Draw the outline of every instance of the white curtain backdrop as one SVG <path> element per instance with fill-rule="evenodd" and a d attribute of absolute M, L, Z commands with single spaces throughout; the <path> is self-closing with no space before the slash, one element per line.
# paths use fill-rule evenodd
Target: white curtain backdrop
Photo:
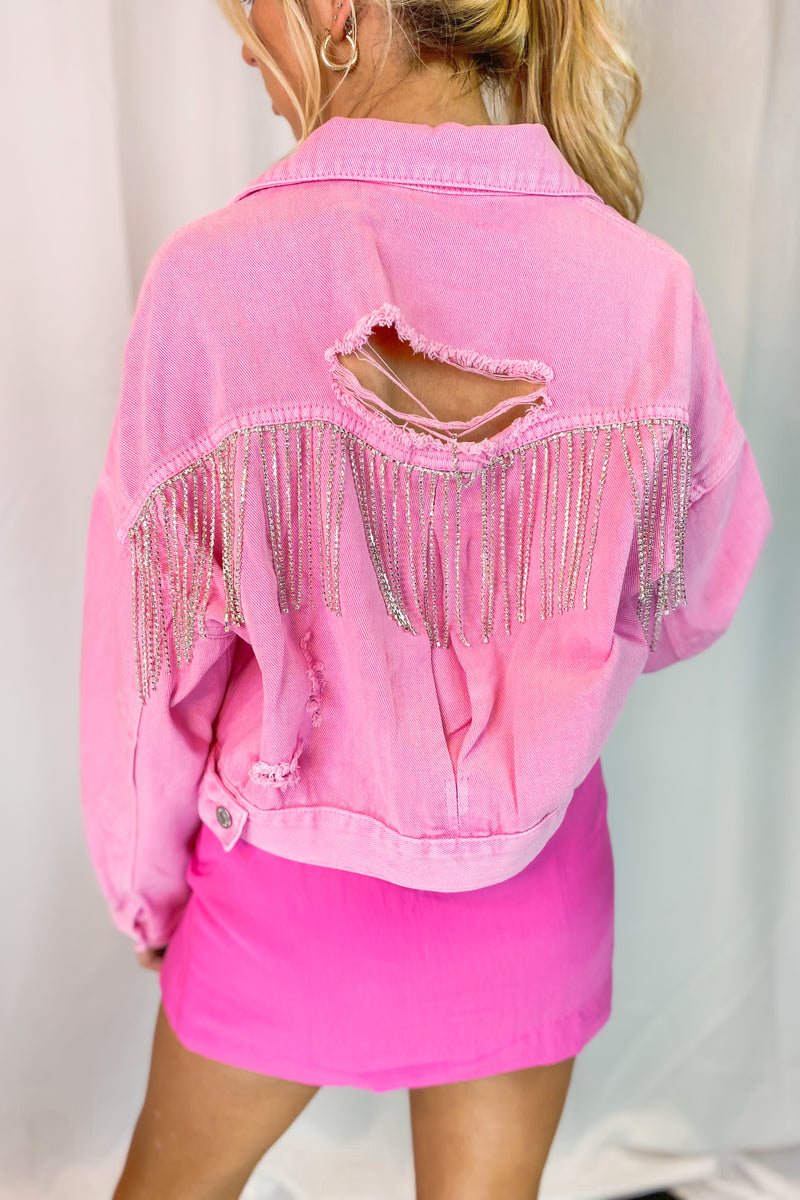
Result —
<path fill-rule="evenodd" d="M 800 1197 L 800 704 L 798 438 L 800 419 L 798 240 L 800 175 L 800 6 L 796 0 L 629 0 L 632 49 L 646 92 L 631 141 L 643 171 L 648 196 L 640 224 L 680 249 L 693 266 L 732 396 L 756 456 L 774 514 L 773 531 L 733 627 L 701 657 L 639 680 L 603 757 L 616 868 L 614 1015 L 579 1057 L 542 1188 L 543 1200 L 607 1200 L 672 1186 L 682 1200 Z M 212 0 L 43 0 L 3 5 L 2 134 L 2 465 L 0 516 L 4 650 L 2 815 L 8 853 L 2 875 L 2 1032 L 0 1051 L 0 1196 L 5 1200 L 109 1200 L 144 1094 L 158 994 L 158 976 L 139 967 L 129 941 L 113 929 L 87 859 L 79 807 L 77 692 L 85 541 L 91 495 L 102 464 L 117 398 L 124 344 L 144 271 L 158 246 L 182 224 L 227 204 L 243 186 L 296 144 Z M 246 1200 L 413 1200 L 413 1176 L 407 1095 L 325 1087 L 264 1159 L 245 1192 Z"/>

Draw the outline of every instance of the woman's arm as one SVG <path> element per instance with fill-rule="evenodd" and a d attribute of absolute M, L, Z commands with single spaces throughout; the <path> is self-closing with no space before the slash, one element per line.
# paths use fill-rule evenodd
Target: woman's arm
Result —
<path fill-rule="evenodd" d="M 116 926 L 135 939 L 136 950 L 167 945 L 190 893 L 184 876 L 198 827 L 197 792 L 213 736 L 213 727 L 229 678 L 237 635 L 214 620 L 206 619 L 206 637 L 196 636 L 190 661 L 178 667 L 171 635 L 166 638 L 170 669 L 164 661 L 157 685 L 144 704 L 140 701 L 135 668 L 129 547 L 117 539 L 108 482 L 102 477 L 94 496 L 89 527 L 81 651 L 80 743 L 82 809 L 90 856 Z M 167 635 L 172 618 L 166 609 Z"/>
<path fill-rule="evenodd" d="M 691 484 L 685 531 L 683 566 L 686 601 L 663 617 L 659 641 L 646 660 L 643 672 L 652 672 L 703 652 L 727 630 L 741 601 L 773 522 L 768 502 L 754 457 L 734 408 L 715 349 L 707 313 L 692 278 L 691 338 L 687 348 L 686 378 L 692 447 Z"/>
<path fill-rule="evenodd" d="M 80 741 L 82 808 L 90 855 L 116 925 L 135 940 L 137 950 L 167 944 L 189 894 L 184 874 L 199 825 L 197 792 L 213 738 L 214 723 L 228 683 L 237 635 L 226 627 L 223 572 L 219 554 L 219 530 L 201 555 L 191 534 L 192 505 L 157 503 L 160 479 L 171 473 L 206 434 L 217 382 L 214 356 L 197 304 L 209 266 L 190 229 L 172 236 L 154 255 L 142 285 L 125 350 L 120 395 L 104 466 L 92 500 L 87 546 L 80 679 Z M 208 604 L 198 612 L 184 601 L 200 570 Z M 197 623 L 190 654 L 175 657 Z M 194 548 L 191 570 L 187 570 L 186 541 Z"/>

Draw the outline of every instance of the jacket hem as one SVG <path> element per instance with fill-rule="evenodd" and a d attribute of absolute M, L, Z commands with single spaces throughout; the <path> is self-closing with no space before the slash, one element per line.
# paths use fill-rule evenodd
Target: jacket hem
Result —
<path fill-rule="evenodd" d="M 215 773 L 208 772 L 201 787 L 199 815 L 228 851 L 241 839 L 261 849 L 295 861 L 375 876 L 404 887 L 444 892 L 468 891 L 498 883 L 522 871 L 541 851 L 563 821 L 572 793 L 563 804 L 545 813 L 535 825 L 521 832 L 484 835 L 409 837 L 366 814 L 315 805 L 299 806 L 270 810 L 254 810 L 225 788 Z"/>

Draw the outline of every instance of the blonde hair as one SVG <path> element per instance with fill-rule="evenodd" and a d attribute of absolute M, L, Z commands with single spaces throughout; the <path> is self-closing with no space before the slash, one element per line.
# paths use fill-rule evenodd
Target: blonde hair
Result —
<path fill-rule="evenodd" d="M 509 123 L 542 123 L 572 168 L 612 207 L 629 220 L 637 222 L 644 202 L 640 169 L 624 140 L 641 102 L 641 79 L 624 46 L 616 14 L 612 18 L 605 0 L 460 0 L 370 0 L 385 10 L 388 34 L 384 63 L 390 50 L 395 22 L 410 49 L 405 56 L 410 74 L 434 60 L 444 60 L 456 75 L 472 76 L 500 104 Z M 303 92 L 299 96 L 259 38 L 239 0 L 218 0 L 224 14 L 253 56 L 281 83 L 297 112 L 303 139 L 323 121 L 322 76 L 313 26 L 305 0 L 282 0 L 287 40 L 301 71 Z"/>

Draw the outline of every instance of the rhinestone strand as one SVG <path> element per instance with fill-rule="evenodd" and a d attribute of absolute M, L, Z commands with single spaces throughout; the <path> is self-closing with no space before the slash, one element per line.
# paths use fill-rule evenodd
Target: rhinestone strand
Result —
<path fill-rule="evenodd" d="M 190 533 L 188 520 L 184 520 L 183 568 L 181 580 L 180 601 L 180 628 L 181 656 L 188 662 L 191 639 L 188 627 L 188 602 L 187 587 Z M 188 514 L 188 493 L 186 479 L 186 470 L 179 477 L 182 494 L 183 513 Z"/>
<path fill-rule="evenodd" d="M 302 493 L 303 465 L 303 456 L 301 452 L 301 441 L 303 430 L 302 424 L 298 423 L 294 425 L 295 442 L 296 484 L 296 511 L 298 515 L 298 538 L 297 581 L 295 589 L 295 609 L 300 607 L 304 593 L 303 557 L 304 539 Z"/>
<path fill-rule="evenodd" d="M 234 523 L 233 518 L 234 470 L 236 443 L 238 430 L 224 440 L 220 457 L 220 494 L 222 525 L 222 559 L 226 604 L 224 622 L 226 633 L 236 617 L 235 590 L 233 575 L 233 549 Z"/>
<path fill-rule="evenodd" d="M 338 449 L 340 467 L 339 476 L 339 487 L 335 520 L 334 525 L 334 583 L 333 612 L 340 614 L 339 573 L 339 541 L 344 492 L 345 470 L 345 463 L 346 459 L 344 445 L 344 436 L 341 429 L 338 433 L 339 442 Z"/>
<path fill-rule="evenodd" d="M 281 506 L 280 472 L 278 461 L 278 440 L 277 435 L 279 426 L 269 426 L 271 453 L 270 459 L 272 496 L 275 517 L 276 539 L 278 550 L 278 566 L 281 610 L 287 614 L 290 608 L 289 597 L 288 573 L 286 557 L 286 548 L 284 544 L 284 532 L 290 513 L 282 513 Z"/>
<path fill-rule="evenodd" d="M 166 661 L 168 673 L 171 673 L 171 660 L 168 652 L 167 623 L 164 603 L 160 562 L 158 554 L 158 532 L 159 528 L 157 507 L 155 501 L 148 511 L 145 529 L 145 543 L 149 556 L 149 590 L 151 595 L 155 597 L 157 605 L 157 613 L 156 626 L 151 644 L 151 669 L 154 680 L 158 680 L 162 658 Z"/>
<path fill-rule="evenodd" d="M 325 491 L 323 487 L 323 472 L 325 468 L 325 459 L 326 453 L 330 464 L 332 453 L 332 431 L 326 423 L 322 429 L 319 450 L 319 460 L 317 464 L 316 495 L 319 517 L 320 557 L 320 565 L 323 602 L 330 609 L 333 603 L 329 582 L 329 554 L 330 540 L 328 535 L 326 506 L 324 501 Z"/>
<path fill-rule="evenodd" d="M 288 518 L 292 512 L 290 448 L 290 428 L 288 424 L 283 426 L 284 439 L 282 460 L 285 488 L 285 513 Z M 286 539 L 288 552 L 288 569 L 287 573 L 288 603 L 295 610 L 298 606 L 294 546 L 295 538 L 290 536 Z M 281 522 L 282 541 L 285 523 Z"/>
<path fill-rule="evenodd" d="M 436 646 L 441 646 L 444 631 L 440 632 L 439 616 L 440 612 L 439 597 L 439 591 L 437 586 L 436 563 L 436 543 L 434 526 L 435 516 L 434 506 L 436 494 L 441 490 L 439 486 L 440 475 L 438 471 L 430 474 L 430 503 L 427 541 L 429 549 L 431 586 L 433 601 L 433 622 Z"/>
<path fill-rule="evenodd" d="M 143 700 L 146 688 L 146 681 L 143 677 L 143 660 L 144 656 L 141 645 L 141 635 L 143 622 L 141 618 L 141 613 L 146 610 L 140 595 L 139 580 L 143 578 L 140 530 L 135 528 L 129 533 L 131 576 L 131 590 L 132 618 L 134 634 L 135 666 L 139 697 Z"/>
<path fill-rule="evenodd" d="M 204 479 L 204 528 L 207 534 L 207 544 L 206 548 L 207 558 L 207 569 L 204 592 L 201 602 L 201 611 L 206 612 L 210 588 L 213 566 L 213 551 L 215 528 L 215 517 L 216 477 L 214 467 L 214 459 L 212 455 L 209 460 L 203 459 L 204 469 L 203 475 Z M 208 493 L 206 485 L 206 466 L 210 472 L 211 484 L 211 494 L 210 505 L 206 500 Z M 202 632 L 205 637 L 204 626 Z"/>
<path fill-rule="evenodd" d="M 494 563 L 496 516 L 495 512 L 496 472 L 496 465 L 493 461 L 487 470 L 487 474 L 491 473 L 492 486 L 489 493 L 488 517 L 489 525 L 488 552 L 488 580 L 487 621 L 483 637 L 484 642 L 490 641 L 493 628 L 494 608 Z"/>
<path fill-rule="evenodd" d="M 243 540 L 245 497 L 246 499 L 246 482 L 249 457 L 249 449 L 252 430 L 244 430 L 244 445 L 240 492 L 240 505 L 239 509 L 236 547 L 231 575 L 233 584 L 233 611 L 235 624 L 244 625 L 245 621 L 241 606 L 240 593 L 241 564 Z M 233 465 L 232 463 L 231 481 L 233 487 Z"/>
<path fill-rule="evenodd" d="M 140 699 L 144 699 L 155 684 L 155 665 L 152 648 L 152 643 L 157 635 L 158 612 L 152 596 L 152 573 L 150 569 L 151 558 L 147 547 L 150 505 L 146 510 L 140 525 L 132 530 L 130 537 L 133 543 L 133 567 L 138 585 L 135 615 L 135 643 L 137 651 Z"/>
<path fill-rule="evenodd" d="M 664 567 L 666 554 L 667 518 L 667 467 L 668 453 L 674 457 L 674 436 L 670 441 L 668 452 L 667 447 L 667 435 L 664 421 L 660 420 L 660 424 L 662 439 L 662 460 L 659 530 L 660 553 L 659 558 L 659 588 L 653 635 L 654 639 L 658 641 L 664 612 L 668 603 L 668 596 L 669 580 L 665 575 Z"/>
<path fill-rule="evenodd" d="M 378 454 L 381 477 L 378 487 L 381 503 L 382 531 L 387 551 L 387 567 L 389 574 L 389 586 L 392 597 L 393 605 L 398 611 L 402 609 L 402 599 L 397 557 L 397 533 L 396 528 L 388 514 L 386 503 L 387 482 L 386 477 L 386 469 L 388 460 L 383 454 Z M 393 518 L 396 513 L 396 499 L 393 494 Z"/>
<path fill-rule="evenodd" d="M 488 572 L 488 548 L 487 543 L 488 535 L 487 512 L 487 492 L 488 488 L 487 475 L 488 468 L 484 468 L 481 472 L 481 557 L 482 567 L 481 578 L 482 588 L 481 597 L 482 631 L 483 641 L 487 640 L 485 632 L 488 618 L 487 614 L 486 579 Z"/>
<path fill-rule="evenodd" d="M 591 486 L 595 450 L 600 430 L 596 426 L 593 431 L 594 435 L 589 456 L 588 465 L 584 464 L 581 471 L 581 486 L 586 480 L 585 497 L 580 513 L 580 525 L 578 541 L 575 557 L 575 571 L 569 601 L 570 610 L 574 605 L 575 591 L 577 584 L 580 563 L 583 553 L 586 525 L 589 507 Z M 585 431 L 581 430 L 583 439 Z"/>
<path fill-rule="evenodd" d="M 678 508 L 677 492 L 678 482 L 677 472 L 679 467 L 679 458 L 676 446 L 676 439 L 680 447 L 683 430 L 673 430 L 673 435 L 671 441 L 672 466 L 670 499 L 673 519 L 674 522 Z M 676 598 L 678 594 L 677 584 L 679 572 L 678 549 L 676 544 L 676 556 L 675 569 L 670 573 L 667 588 L 665 613 L 676 606 Z"/>
<path fill-rule="evenodd" d="M 341 448 L 338 431 L 331 425 L 328 430 L 328 465 L 324 511 L 325 515 L 324 533 L 327 570 L 327 590 L 331 612 L 336 610 L 335 590 L 334 531 L 335 521 L 333 495 L 336 472 L 336 456 Z M 365 464 L 365 481 L 368 475 L 369 468 Z M 367 496 L 369 496 L 369 487 L 367 487 Z"/>
<path fill-rule="evenodd" d="M 405 505 L 407 522 L 408 546 L 408 562 L 412 587 L 416 608 L 419 613 L 421 608 L 414 562 L 414 541 L 412 529 L 410 488 L 411 468 L 410 464 L 406 464 L 406 501 Z"/>
<path fill-rule="evenodd" d="M 456 525 L 457 532 L 456 541 L 456 589 L 458 624 L 459 634 L 464 645 L 469 646 L 470 644 L 466 637 L 463 626 L 462 601 L 462 589 L 460 564 L 461 528 L 461 493 L 465 484 L 461 472 L 456 472 L 457 498 Z"/>
<path fill-rule="evenodd" d="M 537 456 L 537 445 L 532 445 L 531 450 L 531 460 L 528 509 L 527 532 L 522 538 L 519 557 L 522 564 L 522 574 L 519 582 L 518 597 L 518 622 L 524 622 L 533 527 L 535 520 L 535 492 L 534 488 L 536 476 Z M 525 456 L 526 447 L 522 446 L 520 453 L 522 461 L 523 479 L 524 484 Z M 524 486 L 520 500 L 520 509 L 521 515 L 524 505 Z M 522 530 L 522 520 L 520 520 L 520 530 Z"/>
<path fill-rule="evenodd" d="M 449 585 L 450 571 L 449 522 L 449 509 L 450 473 L 446 473 L 444 477 L 444 521 L 443 525 L 444 543 L 444 647 L 450 646 L 450 630 L 451 614 Z"/>
<path fill-rule="evenodd" d="M 635 424 L 634 431 L 641 458 L 644 483 L 643 490 L 643 515 L 644 519 L 643 532 L 645 543 L 645 576 L 647 583 L 645 590 L 645 597 L 642 623 L 646 631 L 650 626 L 650 611 L 652 596 L 652 588 L 650 584 L 653 549 L 653 537 L 655 526 L 655 491 L 656 475 L 654 470 L 652 479 L 650 479 L 646 454 L 642 443 L 640 426 Z M 653 439 L 654 453 L 656 450 L 655 437 Z"/>
<path fill-rule="evenodd" d="M 686 522 L 690 493 L 691 468 L 692 456 L 690 435 L 688 427 L 684 427 L 681 450 L 682 456 L 682 474 L 680 504 L 679 536 L 678 545 L 680 565 L 679 573 L 680 587 L 677 604 L 686 604 L 686 599 L 684 575 L 684 555 Z"/>
<path fill-rule="evenodd" d="M 322 529 L 322 507 L 320 499 L 321 493 L 321 473 L 326 427 L 324 422 L 317 426 L 319 435 L 317 442 L 317 452 L 314 467 L 314 492 L 315 524 L 318 546 L 318 562 L 319 574 L 323 584 L 323 601 L 327 600 L 324 594 L 324 539 Z"/>
<path fill-rule="evenodd" d="M 314 424 L 306 420 L 303 424 L 305 428 L 307 449 L 305 453 L 306 461 L 306 475 L 307 483 L 306 498 L 307 508 L 306 512 L 307 550 L 307 595 L 310 606 L 315 608 L 315 601 L 313 583 L 313 468 L 315 448 L 314 435 Z"/>
<path fill-rule="evenodd" d="M 567 594 L 566 605 L 567 609 L 571 609 L 573 604 L 573 598 L 574 580 L 576 576 L 578 567 L 578 557 L 577 552 L 580 517 L 582 510 L 583 483 L 585 468 L 585 431 L 580 429 L 580 464 L 578 470 L 578 494 L 575 505 L 575 523 L 572 538 L 570 557 L 571 568 L 567 580 Z"/>
<path fill-rule="evenodd" d="M 433 643 L 434 639 L 428 611 L 429 607 L 429 589 L 427 564 L 425 522 L 424 513 L 425 509 L 424 490 L 425 480 L 427 473 L 424 468 L 418 468 L 417 472 L 419 511 L 420 546 L 422 551 L 422 584 L 423 598 L 421 608 L 421 614 L 429 639 Z"/>
<path fill-rule="evenodd" d="M 174 634 L 177 626 L 176 619 L 176 609 L 177 605 L 175 581 L 176 572 L 173 562 L 174 553 L 172 539 L 174 531 L 174 506 L 170 506 L 169 499 L 170 492 L 174 495 L 174 484 L 169 488 L 165 482 L 158 489 L 158 494 L 161 500 L 162 510 L 162 521 L 165 538 L 166 566 L 168 582 L 170 617 Z M 180 643 L 178 638 L 174 638 L 176 645 L 176 658 L 180 667 Z"/>
<path fill-rule="evenodd" d="M 524 534 L 524 520 L 526 507 L 525 496 L 526 474 L 526 448 L 522 447 L 519 454 L 520 466 L 520 481 L 519 508 L 517 534 L 517 540 L 518 556 L 516 566 L 517 590 L 517 602 L 516 615 L 518 622 L 522 622 L 524 613 L 523 594 L 523 558 Z"/>
<path fill-rule="evenodd" d="M 195 553 L 191 554 L 191 576 L 188 587 L 187 596 L 187 627 L 190 632 L 189 641 L 187 647 L 187 658 L 191 653 L 191 649 L 196 630 L 197 601 L 199 596 L 201 561 L 201 544 L 199 536 L 199 506 L 198 493 L 197 464 L 192 464 L 187 473 L 191 478 L 191 511 L 192 515 L 191 548 Z M 190 553 L 190 547 L 187 543 L 187 554 Z"/>
<path fill-rule="evenodd" d="M 544 556 L 549 478 L 549 439 L 543 439 L 543 468 L 542 475 L 543 481 L 542 485 L 543 489 L 542 518 L 540 536 L 540 564 L 541 586 L 541 602 L 540 615 L 543 620 L 547 617 L 546 604 L 546 580 Z"/>
<path fill-rule="evenodd" d="M 504 618 L 506 635 L 510 635 L 511 629 L 510 622 L 508 584 L 507 574 L 505 533 L 506 517 L 506 477 L 513 461 L 513 455 L 504 455 L 501 465 L 501 493 L 500 514 L 501 565 L 500 569 L 503 585 L 504 607 Z"/>
<path fill-rule="evenodd" d="M 612 435 L 612 428 L 608 426 L 604 457 L 595 508 L 595 517 L 591 536 L 584 582 L 583 601 L 583 608 L 587 609 L 587 597 L 593 553 L 599 520 L 599 515 L 607 466 L 609 460 Z"/>
<path fill-rule="evenodd" d="M 568 452 L 568 477 L 565 514 L 559 578 L 558 612 L 563 614 L 564 608 L 563 594 L 564 578 L 564 572 L 566 557 L 567 535 L 568 537 L 572 483 L 572 431 L 568 431 L 565 436 Z"/>
<path fill-rule="evenodd" d="M 641 507 L 634 474 L 630 459 L 624 432 L 624 425 L 620 424 L 619 428 L 622 447 L 631 484 L 635 509 L 639 567 L 639 594 L 638 615 L 641 622 L 642 616 L 642 608 L 647 585 L 646 562 Z"/>

